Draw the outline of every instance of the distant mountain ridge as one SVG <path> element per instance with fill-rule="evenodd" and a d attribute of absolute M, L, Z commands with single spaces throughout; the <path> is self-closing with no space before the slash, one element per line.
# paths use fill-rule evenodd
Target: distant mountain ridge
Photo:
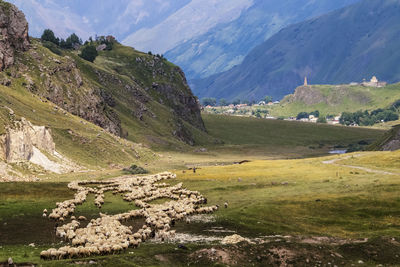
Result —
<path fill-rule="evenodd" d="M 303 21 L 307 19 L 321 15 L 333 10 L 355 3 L 360 0 L 321 0 L 317 1 L 309 0 L 255 0 L 253 4 L 248 8 L 243 10 L 240 16 L 235 20 L 219 24 L 203 34 L 197 35 L 169 50 L 164 54 L 168 59 L 182 67 L 187 75 L 189 79 L 202 78 L 231 69 L 232 67 L 241 63 L 245 57 L 253 48 L 266 40 L 281 29 L 291 24 Z"/>
<path fill-rule="evenodd" d="M 24 11 L 30 24 L 30 34 L 38 38 L 45 28 L 50 28 L 64 38 L 75 32 L 83 39 L 96 35 L 113 35 L 124 44 L 135 47 L 139 50 L 162 54 L 175 63 L 182 66 L 189 79 L 204 77 L 227 70 L 240 63 L 252 48 L 261 43 L 285 26 L 308 19 L 359 1 L 360 0 L 284 0 L 232 0 L 228 1 L 214 0 L 156 0 L 142 1 L 120 0 L 116 1 L 96 0 L 94 6 L 92 1 L 70 0 L 44 1 L 29 0 L 8 0 Z"/>
<path fill-rule="evenodd" d="M 400 80 L 400 67 L 398 63 L 400 59 L 400 37 L 398 33 L 400 29 L 400 2 L 391 0 L 378 1 L 374 0 L 364 0 L 353 5 L 310 20 L 287 27 L 262 44 L 253 49 L 241 64 L 228 71 L 203 79 L 192 81 L 192 88 L 199 97 L 207 97 L 225 98 L 231 100 L 236 98 L 245 99 L 260 99 L 266 95 L 272 95 L 276 100 L 292 92 L 298 85 L 303 84 L 303 80 L 306 75 L 312 84 L 332 84 L 349 83 L 353 81 L 360 81 L 373 75 L 377 75 L 380 79 L 392 83 Z"/>

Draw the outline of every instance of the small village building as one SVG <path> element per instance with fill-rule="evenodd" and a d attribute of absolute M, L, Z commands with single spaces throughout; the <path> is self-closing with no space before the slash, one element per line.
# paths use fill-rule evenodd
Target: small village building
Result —
<path fill-rule="evenodd" d="M 383 82 L 378 80 L 376 76 L 373 76 L 369 82 L 365 81 L 361 84 L 364 86 L 369 87 L 376 87 L 378 88 L 383 87 L 387 85 L 387 82 Z"/>
<path fill-rule="evenodd" d="M 332 119 L 331 120 L 327 120 L 328 124 L 336 125 L 340 124 L 340 119 L 341 115 L 337 115 L 339 116 L 336 116 Z"/>
<path fill-rule="evenodd" d="M 309 115 L 309 119 L 308 117 L 309 122 L 311 122 L 316 123 L 318 119 L 318 118 L 313 115 Z"/>
<path fill-rule="evenodd" d="M 257 104 L 260 106 L 262 106 L 266 105 L 266 102 L 265 101 L 261 101 Z"/>

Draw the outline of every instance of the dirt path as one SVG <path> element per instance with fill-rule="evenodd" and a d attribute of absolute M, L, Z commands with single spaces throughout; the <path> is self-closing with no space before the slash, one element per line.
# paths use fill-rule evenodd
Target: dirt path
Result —
<path fill-rule="evenodd" d="M 364 167 L 360 166 L 347 165 L 343 164 L 339 164 L 336 162 L 341 161 L 347 159 L 356 157 L 360 157 L 365 156 L 362 154 L 354 154 L 356 155 L 351 155 L 344 157 L 339 158 L 325 161 L 321 162 L 324 164 L 330 164 L 339 166 L 344 167 L 356 169 L 365 171 L 371 173 L 381 174 L 386 175 L 400 175 L 399 173 L 395 173 L 381 170 L 377 170 Z"/>

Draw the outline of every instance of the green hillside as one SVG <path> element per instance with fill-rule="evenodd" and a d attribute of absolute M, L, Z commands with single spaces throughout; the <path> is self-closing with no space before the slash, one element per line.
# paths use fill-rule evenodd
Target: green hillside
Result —
<path fill-rule="evenodd" d="M 45 97 L 59 106 L 100 126 L 115 134 L 133 141 L 147 143 L 156 147 L 158 143 L 177 145 L 183 142 L 190 143 L 194 142 L 189 128 L 194 128 L 200 131 L 204 131 L 204 126 L 202 122 L 196 100 L 186 83 L 184 75 L 179 68 L 159 57 L 142 53 L 133 49 L 116 43 L 111 51 L 101 51 L 94 63 L 81 59 L 76 51 L 61 50 L 61 55 L 54 54 L 34 39 L 32 49 L 26 53 L 20 55 L 22 64 L 32 66 L 25 75 L 32 81 L 27 82 L 27 89 L 40 96 Z M 25 67 L 16 65 L 9 72 L 17 72 Z M 41 53 L 40 59 L 34 56 Z M 160 142 L 152 142 L 155 138 Z"/>
<path fill-rule="evenodd" d="M 325 154 L 336 146 L 345 147 L 363 140 L 370 143 L 380 138 L 386 131 L 371 129 L 328 125 L 278 120 L 269 120 L 245 117 L 203 114 L 205 124 L 210 135 L 224 142 L 224 145 L 208 146 L 211 149 L 234 153 L 237 157 L 244 156 L 254 158 L 258 155 L 269 156 L 284 158 L 288 157 L 293 158 L 320 155 Z"/>
<path fill-rule="evenodd" d="M 270 109 L 271 115 L 276 117 L 283 116 L 295 116 L 301 112 L 311 112 L 317 110 L 323 115 L 338 115 L 344 112 L 355 112 L 361 110 L 371 110 L 388 107 L 396 101 L 400 99 L 400 84 L 394 84 L 379 88 L 373 87 L 368 87 L 357 85 L 352 86 L 348 85 L 315 85 L 298 87 L 294 94 L 288 95 L 283 99 L 279 105 L 275 105 Z"/>

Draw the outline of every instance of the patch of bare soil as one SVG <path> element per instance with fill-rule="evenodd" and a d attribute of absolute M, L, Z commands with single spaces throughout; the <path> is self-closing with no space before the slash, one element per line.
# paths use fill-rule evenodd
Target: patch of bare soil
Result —
<path fill-rule="evenodd" d="M 159 261 L 165 263 L 171 262 L 170 261 L 167 256 L 159 254 L 160 255 L 155 255 L 155 258 Z"/>
<path fill-rule="evenodd" d="M 236 265 L 238 262 L 236 258 L 239 256 L 232 253 L 232 251 L 224 249 L 216 248 L 211 248 L 209 249 L 202 249 L 195 252 L 190 255 L 191 258 L 197 263 L 201 262 L 220 263 L 228 265 Z"/>
<path fill-rule="evenodd" d="M 221 264 L 231 266 L 275 266 L 279 267 L 288 266 L 379 266 L 400 266 L 400 242 L 393 238 L 379 238 L 371 240 L 367 239 L 355 239 L 349 240 L 326 237 L 312 237 L 308 238 L 300 237 L 284 237 L 278 238 L 275 236 L 268 239 L 264 238 L 264 242 L 250 243 L 245 242 L 229 245 L 216 245 L 206 248 L 202 247 L 195 251 L 190 253 L 188 259 L 190 264 L 208 266 Z"/>

